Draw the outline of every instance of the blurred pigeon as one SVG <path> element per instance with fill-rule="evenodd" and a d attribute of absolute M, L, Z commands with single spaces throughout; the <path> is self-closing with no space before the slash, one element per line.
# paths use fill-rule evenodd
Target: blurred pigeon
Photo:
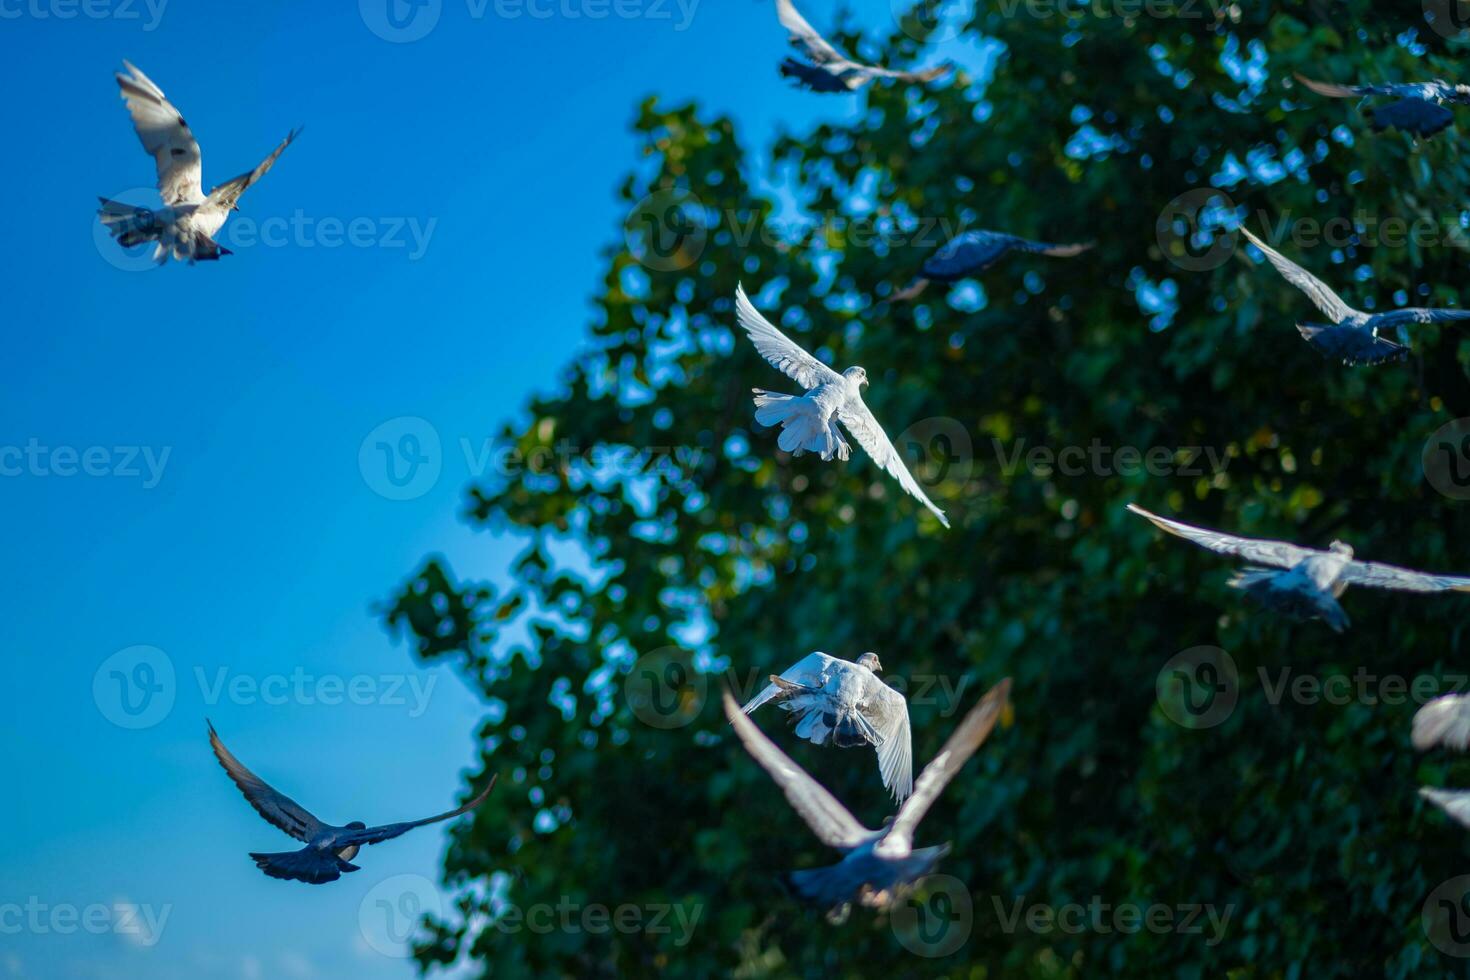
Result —
<path fill-rule="evenodd" d="M 219 762 L 250 804 L 265 820 L 307 846 L 297 851 L 270 853 L 249 853 L 259 868 L 270 877 L 319 884 L 337 880 L 342 874 L 359 870 L 357 865 L 349 863 L 363 845 L 379 843 L 399 836 L 414 828 L 457 817 L 479 806 L 488 796 L 496 781 L 494 774 L 480 795 L 458 808 L 429 818 L 368 828 L 364 823 L 355 821 L 343 826 L 326 824 L 262 780 L 237 760 L 223 744 L 210 722 L 209 727 L 210 744 Z"/>
<path fill-rule="evenodd" d="M 1412 739 L 1414 747 L 1422 751 L 1441 745 L 1463 752 L 1470 746 L 1470 696 L 1452 694 L 1439 697 L 1426 703 L 1418 710 L 1414 718 Z"/>
<path fill-rule="evenodd" d="M 985 230 L 972 230 L 953 237 L 922 264 L 920 277 L 903 290 L 894 294 L 893 299 L 900 302 L 915 299 L 932 282 L 951 283 L 977 274 L 989 268 L 1009 252 L 1016 251 L 1059 257 L 1073 257 L 1091 249 L 1095 243 L 1056 244 L 1032 241 L 1004 233 Z"/>
<path fill-rule="evenodd" d="M 926 495 L 861 397 L 861 386 L 869 383 L 865 369 L 856 365 L 839 374 L 816 359 L 762 317 L 750 302 L 741 285 L 736 288 L 736 318 L 764 358 L 807 390 L 803 396 L 792 396 L 755 389 L 756 421 L 763 425 L 783 427 L 777 443 L 781 449 L 799 456 L 806 451 L 816 452 L 825 460 L 849 458 L 850 449 L 836 425 L 839 420 L 882 469 L 899 482 L 903 489 L 926 506 L 947 529 L 950 525 L 944 514 Z"/>
<path fill-rule="evenodd" d="M 1420 138 L 1429 138 L 1453 123 L 1453 113 L 1447 106 L 1470 104 L 1470 87 L 1441 80 L 1419 83 L 1397 83 L 1346 85 L 1313 80 L 1298 73 L 1295 78 L 1312 91 L 1328 98 L 1363 98 L 1382 96 L 1393 98 L 1393 102 L 1365 110 L 1375 131 L 1397 128 Z"/>
<path fill-rule="evenodd" d="M 938 79 L 952 70 L 953 65 L 945 64 L 919 72 L 898 71 L 858 63 L 845 58 L 804 19 L 790 0 L 775 0 L 780 24 L 788 30 L 790 43 L 802 51 L 811 63 L 805 63 L 789 57 L 781 63 L 780 72 L 784 76 L 793 78 L 799 86 L 821 93 L 840 93 L 854 91 L 877 78 L 890 78 L 909 83 L 923 83 Z"/>
<path fill-rule="evenodd" d="M 769 685 L 741 709 L 747 714 L 773 699 L 783 709 L 792 713 L 796 735 L 820 746 L 830 744 L 840 747 L 875 746 L 883 783 L 900 803 L 913 792 L 911 732 L 905 696 L 875 676 L 883 668 L 876 654 L 867 651 L 853 663 L 815 651 L 780 675 L 771 675 Z"/>
<path fill-rule="evenodd" d="M 1351 546 L 1335 540 L 1326 552 L 1282 542 L 1237 537 L 1159 517 L 1132 503 L 1127 508 L 1169 533 L 1179 536 L 1219 554 L 1238 556 L 1256 564 L 1245 568 L 1230 581 L 1230 586 L 1242 589 L 1268 608 L 1296 619 L 1322 618 L 1334 631 L 1341 632 L 1349 626 L 1349 619 L 1336 601 L 1349 585 L 1425 593 L 1445 591 L 1470 591 L 1470 578 L 1433 575 L 1384 564 L 1354 560 Z"/>
<path fill-rule="evenodd" d="M 1373 314 L 1362 312 L 1347 305 L 1335 292 L 1314 276 L 1270 247 L 1243 226 L 1241 231 L 1287 281 L 1305 293 L 1318 309 L 1332 319 L 1335 325 L 1299 324 L 1298 329 L 1303 337 L 1326 356 L 1340 358 L 1347 365 L 1378 364 L 1407 357 L 1409 349 L 1380 335 L 1380 331 L 1411 325 L 1470 320 L 1470 310 L 1405 308 Z"/>
<path fill-rule="evenodd" d="M 1462 790 L 1446 790 L 1429 787 L 1420 787 L 1419 794 L 1442 809 L 1463 826 L 1470 827 L 1470 791 Z"/>
<path fill-rule="evenodd" d="M 992 730 L 1008 697 L 1010 680 L 999 682 L 966 716 L 920 775 L 913 794 L 899 809 L 896 816 L 881 830 L 868 830 L 821 785 L 783 753 L 741 710 L 728 691 L 723 694 L 724 711 L 739 738 L 756 761 L 769 773 L 791 805 L 823 843 L 843 853 L 843 857 L 835 866 L 791 872 L 783 880 L 801 897 L 826 910 L 834 922 L 844 920 L 853 901 L 874 909 L 887 909 L 903 897 L 920 879 L 932 872 L 949 848 L 949 844 L 915 849 L 912 836 L 928 810 Z"/>
<path fill-rule="evenodd" d="M 200 148 L 185 120 L 156 84 L 129 62 L 124 61 L 128 74 L 116 73 L 119 88 L 144 149 L 155 158 L 158 187 L 164 207 L 156 211 L 100 197 L 99 218 L 124 248 L 156 241 L 153 258 L 162 265 L 170 257 L 186 261 L 213 260 L 231 252 L 212 239 L 235 209 L 242 193 L 269 171 L 283 151 L 301 132 L 294 129 L 257 167 L 212 189 L 207 196 L 202 192 Z"/>

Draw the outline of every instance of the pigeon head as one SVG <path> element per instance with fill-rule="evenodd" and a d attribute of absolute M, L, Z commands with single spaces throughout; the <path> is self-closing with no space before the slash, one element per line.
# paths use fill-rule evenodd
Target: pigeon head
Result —
<path fill-rule="evenodd" d="M 881 672 L 883 668 L 877 655 L 872 652 L 866 652 L 857 658 L 856 663 L 860 666 L 864 667 L 874 672 Z"/>
<path fill-rule="evenodd" d="M 1329 550 L 1334 554 L 1341 555 L 1348 558 L 1352 558 L 1354 553 L 1353 548 L 1348 544 L 1344 542 L 1335 540 L 1331 544 Z"/>
<path fill-rule="evenodd" d="M 865 369 L 859 366 L 855 366 L 847 369 L 843 372 L 845 378 L 860 386 L 865 386 L 869 384 L 868 377 Z"/>

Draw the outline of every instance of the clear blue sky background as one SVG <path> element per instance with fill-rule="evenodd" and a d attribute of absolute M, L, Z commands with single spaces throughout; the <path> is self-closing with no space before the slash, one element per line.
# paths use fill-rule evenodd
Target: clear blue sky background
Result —
<path fill-rule="evenodd" d="M 0 773 L 10 791 L 0 811 L 0 977 L 410 977 L 377 899 L 438 880 L 443 828 L 421 831 L 361 855 L 363 871 L 323 888 L 267 880 L 245 854 L 295 846 L 250 810 L 211 759 L 204 734 L 207 715 L 246 763 L 330 821 L 409 819 L 450 807 L 464 787 L 482 707 L 447 668 L 423 669 L 384 633 L 370 609 L 430 552 L 445 552 L 464 575 L 502 577 L 517 546 L 467 529 L 456 518 L 471 471 L 458 442 L 486 440 L 574 355 L 583 337 L 604 246 L 617 240 L 624 211 L 613 190 L 638 159 L 628 125 L 638 100 L 650 93 L 734 113 L 762 149 L 779 132 L 859 110 L 859 99 L 795 93 L 774 72 L 784 41 L 768 3 L 701 0 L 685 30 L 676 0 L 664 19 L 513 18 L 473 16 L 466 0 L 443 0 L 437 27 L 415 43 L 388 43 L 369 30 L 357 4 L 167 2 L 157 23 L 143 0 L 90 0 L 109 16 L 88 17 L 66 0 L 9 0 L 0 7 L 7 87 L 6 132 L 30 134 L 0 158 L 10 222 L 0 241 L 7 307 L 0 370 L 0 447 L 101 448 L 140 447 L 168 457 L 155 487 L 147 475 L 60 476 L 68 461 L 44 456 L 0 477 L 0 597 L 8 686 L 0 723 Z M 242 244 L 219 264 L 141 270 L 96 233 L 95 196 L 152 187 L 152 165 L 138 145 L 110 74 L 126 57 L 148 72 L 185 114 L 202 144 L 206 187 L 252 167 L 295 124 L 307 131 L 245 199 L 236 226 L 299 215 L 312 224 L 280 246 Z M 430 490 L 406 502 L 377 494 L 359 467 L 359 446 L 378 424 L 401 415 L 426 418 L 441 437 L 441 473 Z M 157 647 L 175 672 L 172 707 L 136 731 L 117 725 L 119 691 L 104 660 L 133 645 Z M 401 702 L 330 705 L 211 692 L 222 670 L 226 678 L 369 678 L 364 694 L 385 702 L 404 678 L 429 692 L 421 714 L 405 682 Z M 892 29 L 889 0 L 858 0 L 853 17 L 882 34 Z M 372 244 L 331 248 L 326 219 L 360 222 Z M 395 223 L 432 223 L 425 246 L 382 242 Z M 133 934 L 127 905 L 166 919 L 154 942 L 145 920 Z M 808 17 L 824 28 L 837 16 L 831 0 L 807 0 Z M 487 805 L 530 806 L 506 791 Z"/>

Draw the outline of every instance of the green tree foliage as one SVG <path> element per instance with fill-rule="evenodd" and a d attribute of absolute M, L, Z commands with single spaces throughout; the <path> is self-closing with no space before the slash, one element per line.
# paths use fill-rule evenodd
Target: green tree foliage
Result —
<path fill-rule="evenodd" d="M 503 786 L 457 838 L 444 872 L 463 900 L 419 951 L 422 965 L 470 955 L 492 976 L 922 976 L 1411 976 L 1464 969 L 1427 939 L 1420 910 L 1435 885 L 1467 868 L 1465 834 L 1415 797 L 1418 785 L 1470 785 L 1470 765 L 1409 747 L 1413 702 L 1372 703 L 1377 685 L 1341 704 L 1267 695 L 1282 674 L 1452 677 L 1466 668 L 1466 599 L 1350 591 L 1348 634 L 1265 615 L 1227 586 L 1228 564 L 1125 513 L 1129 501 L 1199 524 L 1322 546 L 1341 535 L 1367 557 L 1442 571 L 1470 572 L 1470 509 L 1433 489 L 1419 462 L 1427 437 L 1470 409 L 1470 343 L 1457 327 L 1416 329 L 1408 363 L 1355 370 L 1322 360 L 1293 327 L 1318 317 L 1301 294 L 1240 247 L 1209 269 L 1159 225 L 1178 194 L 1222 188 L 1251 225 L 1361 306 L 1464 304 L 1465 251 L 1444 234 L 1459 225 L 1469 180 L 1463 128 L 1418 145 L 1399 133 L 1373 134 L 1353 102 L 1318 99 L 1292 81 L 1293 71 L 1338 81 L 1454 77 L 1464 48 L 1426 28 L 1420 3 L 1323 2 L 1221 5 L 1195 0 L 1127 18 L 1095 3 L 1064 18 L 1049 4 L 982 3 L 967 30 L 1000 46 L 993 75 L 922 90 L 877 86 L 854 102 L 852 121 L 781 139 L 768 161 L 751 158 L 732 120 L 648 101 L 636 117 L 648 158 L 621 190 L 630 207 L 655 191 L 693 195 L 709 234 L 651 270 L 627 247 L 610 248 L 588 351 L 504 438 L 527 463 L 470 491 L 469 521 L 528 541 L 509 590 L 461 583 L 438 557 L 413 574 L 386 617 L 429 660 L 450 657 L 491 704 L 481 735 Z M 925 961 L 902 947 L 886 917 L 861 910 L 837 927 L 782 894 L 774 873 L 832 861 L 730 736 L 719 712 L 717 672 L 682 689 L 691 723 L 667 729 L 640 722 L 624 694 L 631 677 L 671 645 L 746 688 L 815 648 L 851 657 L 872 648 L 897 678 L 937 675 L 967 685 L 957 701 L 913 705 L 915 760 L 922 765 L 986 686 L 1013 676 L 1013 711 L 926 820 L 919 843 L 955 842 L 944 867 L 974 893 L 974 931 L 957 954 Z M 868 401 L 893 435 L 922 420 L 956 420 L 974 457 L 920 468 L 956 526 L 949 534 L 858 451 L 847 465 L 785 456 L 752 420 L 751 385 L 792 389 L 733 329 L 732 296 L 740 279 L 768 315 L 812 351 L 871 373 Z M 978 278 L 985 295 L 934 287 L 912 306 L 889 302 L 937 240 L 933 221 L 1099 245 L 1077 260 L 1014 256 Z M 1204 904 L 1233 910 L 1222 941 L 1176 932 L 1003 928 L 1017 895 L 1029 903 Z M 1221 725 L 1193 731 L 1170 721 L 1155 689 L 1164 662 L 1197 644 L 1226 649 L 1239 669 L 1238 705 Z M 698 907 L 694 932 L 496 929 L 506 903 Z M 795 744 L 770 708 L 759 722 L 870 824 L 890 813 L 871 755 Z M 1224 470 L 1150 475 L 1111 457 L 1079 474 L 1026 465 L 1026 452 L 1091 447 L 1211 447 Z M 781 172 L 821 234 L 770 233 L 781 206 L 756 177 Z M 1311 241 L 1309 220 L 1372 224 L 1359 243 Z M 922 43 L 899 31 L 876 47 L 904 65 L 933 59 Z M 1405 245 L 1384 222 L 1422 218 L 1438 231 Z"/>

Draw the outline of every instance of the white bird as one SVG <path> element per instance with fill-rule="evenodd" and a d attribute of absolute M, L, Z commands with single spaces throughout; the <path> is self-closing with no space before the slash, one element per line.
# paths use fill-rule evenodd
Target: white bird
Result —
<path fill-rule="evenodd" d="M 840 421 L 875 462 L 935 515 L 946 529 L 951 526 L 943 511 L 932 502 L 908 470 L 905 463 L 861 397 L 861 387 L 869 383 L 865 368 L 853 365 L 840 374 L 816 359 L 764 318 L 751 303 L 741 286 L 737 286 L 736 299 L 737 319 L 763 357 L 806 390 L 804 395 L 794 396 L 755 389 L 756 421 L 765 426 L 782 426 L 778 447 L 797 456 L 808 450 L 819 454 L 825 460 L 849 458 L 850 448 L 835 424 Z"/>
<path fill-rule="evenodd" d="M 1470 696 L 1452 694 L 1439 697 L 1425 704 L 1417 711 L 1413 721 L 1412 742 L 1416 749 L 1424 751 L 1441 745 L 1462 752 L 1470 746 Z M 1437 805 L 1462 825 L 1470 827 L 1470 790 L 1446 790 L 1422 786 L 1419 794 Z"/>
<path fill-rule="evenodd" d="M 788 873 L 784 879 L 799 896 L 826 909 L 833 920 L 841 921 L 853 901 L 874 909 L 888 909 L 935 868 L 950 846 L 946 844 L 915 849 L 913 839 L 917 827 L 939 796 L 992 731 L 1007 701 L 1011 681 L 1003 679 L 972 708 L 919 777 L 914 792 L 882 830 L 871 830 L 862 825 L 835 797 L 780 750 L 740 709 L 728 690 L 723 693 L 724 710 L 740 741 L 780 788 L 791 806 L 822 842 L 844 854 L 836 865 Z"/>
<path fill-rule="evenodd" d="M 184 118 L 159 87 L 131 63 L 124 61 L 128 74 L 115 74 L 139 139 L 156 164 L 157 184 L 164 207 L 156 211 L 100 197 L 99 218 L 124 248 L 150 241 L 156 242 L 153 258 L 161 264 L 171 257 L 190 262 L 216 259 L 231 252 L 213 240 L 246 189 L 268 172 L 283 151 L 301 132 L 294 129 L 257 167 L 212 189 L 207 196 L 203 193 L 200 148 Z"/>
<path fill-rule="evenodd" d="M 787 57 L 780 66 L 781 75 L 795 79 L 800 86 L 822 93 L 840 93 L 854 91 L 878 78 L 890 78 L 905 82 L 922 83 L 937 79 L 948 73 L 954 67 L 947 63 L 920 72 L 900 71 L 859 63 L 843 56 L 805 20 L 790 0 L 776 0 L 779 22 L 788 30 L 790 43 L 804 53 L 810 64 Z"/>
<path fill-rule="evenodd" d="M 1470 791 L 1462 790 L 1445 790 L 1429 787 L 1421 787 L 1419 794 L 1443 810 L 1463 826 L 1470 827 Z"/>
<path fill-rule="evenodd" d="M 905 697 L 876 676 L 883 669 L 877 655 L 867 651 L 853 663 L 815 651 L 780 675 L 770 675 L 770 684 L 741 708 L 746 715 L 773 699 L 783 709 L 791 713 L 796 735 L 817 745 L 831 744 L 840 747 L 874 746 L 883 783 L 900 803 L 913 792 L 911 730 Z"/>

